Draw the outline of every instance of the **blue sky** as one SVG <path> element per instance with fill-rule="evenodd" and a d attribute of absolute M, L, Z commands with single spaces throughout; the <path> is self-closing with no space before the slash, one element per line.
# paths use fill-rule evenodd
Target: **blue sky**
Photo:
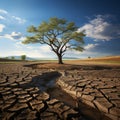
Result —
<path fill-rule="evenodd" d="M 25 54 L 30 57 L 50 58 L 54 58 L 56 57 L 53 52 L 51 52 L 50 48 L 46 45 L 35 44 L 25 45 L 24 45 L 20 42 L 26 38 L 24 37 L 28 34 L 26 31 L 27 27 L 31 25 L 35 25 L 35 26 L 39 25 L 42 21 L 46 21 L 51 17 L 55 17 L 64 18 L 68 20 L 68 21 L 72 21 L 76 23 L 76 24 L 79 28 L 78 31 L 80 31 L 85 30 L 86 32 L 85 43 L 84 48 L 86 49 L 82 52 L 80 52 L 72 50 L 72 51 L 68 50 L 65 55 L 67 57 L 72 57 L 87 58 L 88 56 L 95 57 L 103 56 L 120 55 L 120 9 L 119 4 L 120 6 L 120 1 L 118 0 L 0 0 L 0 57 L 10 56 L 15 55 L 20 55 Z"/>

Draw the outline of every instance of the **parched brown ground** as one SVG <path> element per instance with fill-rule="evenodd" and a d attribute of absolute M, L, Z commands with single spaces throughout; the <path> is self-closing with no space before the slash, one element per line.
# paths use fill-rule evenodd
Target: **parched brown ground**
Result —
<path fill-rule="evenodd" d="M 87 66 L 83 65 L 81 65 L 76 69 L 67 70 L 62 72 L 63 75 L 62 76 L 57 82 L 61 87 L 62 89 L 75 98 L 77 98 L 79 105 L 78 105 L 81 110 L 81 114 L 82 113 L 87 116 L 88 114 L 90 115 L 89 118 L 91 117 L 91 119 L 108 119 L 101 116 L 103 115 L 94 116 L 95 111 L 93 110 L 98 110 L 113 120 L 119 120 L 120 118 L 120 67 L 118 66 L 111 66 L 105 65 L 107 66 L 99 65 L 91 65 Z M 86 110 L 87 107 L 85 105 L 91 106 L 89 107 L 91 107 L 89 110 Z M 91 110 L 91 108 L 94 108 L 96 109 L 92 110 L 94 109 Z M 85 104 L 83 106 L 83 102 Z"/>
<path fill-rule="evenodd" d="M 108 65 L 100 64 L 102 65 L 98 64 L 92 64 L 94 63 L 89 64 L 87 61 L 87 64 L 81 62 L 77 60 L 71 61 L 72 60 L 68 61 L 64 61 L 66 62 L 64 64 L 52 63 L 47 62 L 49 63 L 45 62 L 47 63 L 42 62 L 44 63 L 36 63 L 34 64 L 32 63 L 24 66 L 28 67 L 32 67 L 33 69 L 37 68 L 41 69 L 45 69 L 58 70 L 72 70 L 76 69 L 83 70 L 83 69 L 90 70 L 91 68 L 91 70 L 106 69 L 111 69 L 120 68 L 120 66 L 118 65 L 112 65 L 106 64 Z"/>
<path fill-rule="evenodd" d="M 108 65 L 90 65 L 92 64 L 87 65 L 83 64 L 79 65 L 75 65 L 67 64 L 62 65 L 46 63 L 44 63 L 34 66 L 40 69 L 45 68 L 50 68 L 50 70 L 56 70 L 60 72 L 61 72 L 62 76 L 57 82 L 57 84 L 61 86 L 61 88 L 76 99 L 80 99 L 79 105 L 80 103 L 81 112 L 85 115 L 91 114 L 89 117 L 89 118 L 94 119 L 107 119 L 102 116 L 102 114 L 94 117 L 92 116 L 91 118 L 92 113 L 94 116 L 95 109 L 102 112 L 104 114 L 110 118 L 114 120 L 115 120 L 119 119 L 120 109 L 120 105 L 119 107 L 120 101 L 120 92 L 119 94 L 120 88 L 120 66 Z M 91 107 L 87 112 L 86 107 L 88 110 L 87 106 L 83 106 L 83 103 Z M 94 110 L 92 109 L 91 111 L 91 108 L 95 108 Z"/>
<path fill-rule="evenodd" d="M 24 120 L 41 120 L 39 119 L 46 120 L 91 120 L 89 119 L 96 120 L 119 120 L 120 118 L 120 88 L 120 66 L 87 65 L 73 65 L 69 64 L 59 65 L 55 63 L 54 64 L 48 63 L 39 63 L 41 64 L 32 63 L 26 62 L 28 63 L 4 64 L 0 64 L 0 120 L 7 120 L 12 119 L 19 120 L 23 119 Z M 55 80 L 57 80 L 55 86 Z"/>
<path fill-rule="evenodd" d="M 64 102 L 56 98 L 55 95 L 53 96 L 47 93 L 48 90 L 50 92 L 53 88 L 49 87 L 51 86 L 54 87 L 55 82 L 56 78 L 60 77 L 60 74 L 56 71 L 51 71 L 48 69 L 33 69 L 30 67 L 24 67 L 24 64 L 20 63 L 14 64 L 16 63 L 12 64 L 0 64 L 0 120 L 50 120 L 63 120 L 70 119 L 79 120 L 77 119 L 85 120 L 83 116 L 79 113 L 79 111 L 74 110 L 74 107 L 72 107 Z M 72 99 L 70 96 L 68 98 Z M 53 83 L 49 82 L 53 81 Z M 58 88 L 57 91 L 59 91 Z"/>

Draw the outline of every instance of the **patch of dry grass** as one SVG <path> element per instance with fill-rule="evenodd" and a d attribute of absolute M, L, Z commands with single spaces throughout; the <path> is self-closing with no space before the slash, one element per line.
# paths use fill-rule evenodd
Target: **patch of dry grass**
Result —
<path fill-rule="evenodd" d="M 69 60 L 65 61 L 65 63 L 72 64 L 85 65 L 93 65 L 91 64 L 96 65 L 120 65 L 120 56 L 109 56 L 111 57 L 107 57 L 95 58 L 85 59 L 79 60 L 81 59 L 77 60 Z"/>

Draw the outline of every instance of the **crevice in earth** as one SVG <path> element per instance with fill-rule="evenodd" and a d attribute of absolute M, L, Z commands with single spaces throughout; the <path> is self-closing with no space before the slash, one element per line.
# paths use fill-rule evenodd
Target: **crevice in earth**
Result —
<path fill-rule="evenodd" d="M 98 89 L 98 90 L 106 99 L 107 100 L 111 103 L 111 99 L 110 101 L 108 97 L 106 97 L 106 95 L 100 90 L 102 89 Z M 113 102 L 112 104 L 114 105 Z"/>
<path fill-rule="evenodd" d="M 55 98 L 69 106 L 75 110 L 79 112 L 78 113 L 79 115 L 83 115 L 86 120 L 96 120 L 98 119 L 93 119 L 95 118 L 90 116 L 94 116 L 94 113 L 92 113 L 92 115 L 83 114 L 85 113 L 81 111 L 81 105 L 79 105 L 79 102 L 81 101 L 77 100 L 76 100 L 71 96 L 64 91 L 62 90 L 63 89 L 55 85 L 55 81 L 60 78 L 61 74 L 59 70 L 59 72 L 57 71 L 54 71 L 50 72 L 42 73 L 42 75 L 36 76 L 32 78 L 32 82 L 30 83 L 34 82 L 38 83 L 34 86 L 37 87 L 42 91 L 44 91 L 48 93 L 48 95 L 49 93 L 51 98 Z M 70 100 L 72 101 L 71 103 L 62 96 L 65 96 L 71 98 Z M 91 110 L 88 105 L 82 105 L 86 108 L 83 109 L 88 109 L 88 111 L 87 112 Z M 95 69 L 99 70 L 104 69 L 106 68 L 103 68 L 95 66 L 94 70 Z M 99 111 L 94 109 L 95 113 L 97 111 L 97 114 L 101 115 L 101 112 Z M 66 118 L 71 119 L 72 117 L 71 118 L 72 114 L 71 114 Z M 36 65 L 32 68 L 36 69 L 37 67 L 37 65 Z M 101 116 L 100 115 L 98 120 L 102 120 L 101 119 Z M 76 104 L 77 102 L 78 106 L 76 108 Z M 102 117 L 103 119 L 103 116 L 106 118 L 103 114 Z M 57 93 L 59 94 L 55 94 L 55 92 Z M 40 117 L 38 116 L 37 116 L 38 118 Z M 108 117 L 107 120 L 109 120 Z M 109 69 L 108 67 L 107 69 Z M 52 79 L 52 83 L 51 81 Z M 82 102 L 81 104 L 83 104 Z"/>

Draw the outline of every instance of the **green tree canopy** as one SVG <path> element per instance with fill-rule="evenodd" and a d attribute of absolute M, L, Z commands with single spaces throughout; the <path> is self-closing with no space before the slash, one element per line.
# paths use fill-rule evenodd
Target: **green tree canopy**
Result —
<path fill-rule="evenodd" d="M 16 57 L 12 56 L 11 59 L 14 60 L 15 58 Z"/>
<path fill-rule="evenodd" d="M 67 49 L 73 49 L 81 51 L 83 50 L 83 46 L 82 48 L 83 42 L 84 44 L 83 37 L 86 35 L 82 32 L 78 32 L 78 26 L 77 28 L 74 22 L 68 22 L 68 21 L 64 19 L 60 19 L 55 17 L 54 18 L 50 18 L 48 22 L 44 21 L 37 27 L 33 26 L 30 26 L 27 30 L 31 35 L 26 37 L 26 39 L 21 43 L 27 44 L 31 43 L 35 43 L 46 44 L 51 47 L 51 50 L 57 55 L 58 59 L 58 63 L 61 64 L 63 63 L 62 58 Z"/>
<path fill-rule="evenodd" d="M 21 60 L 26 60 L 26 55 L 21 55 Z"/>

